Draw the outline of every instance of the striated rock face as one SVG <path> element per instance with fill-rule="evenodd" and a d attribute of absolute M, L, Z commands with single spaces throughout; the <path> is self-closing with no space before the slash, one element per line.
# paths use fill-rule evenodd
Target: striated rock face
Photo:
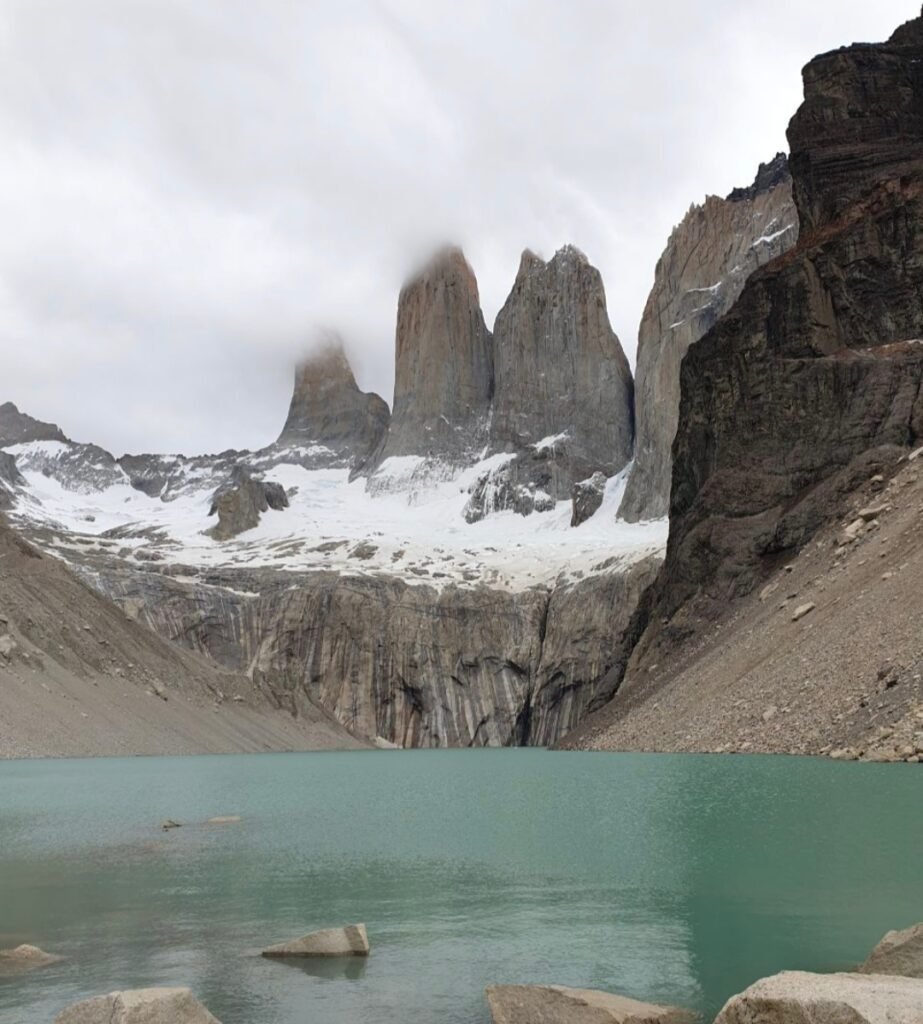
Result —
<path fill-rule="evenodd" d="M 277 443 L 281 446 L 296 446 L 308 449 L 313 458 L 312 465 L 318 464 L 318 457 L 327 465 L 361 467 L 386 434 L 390 417 L 388 406 L 377 394 L 360 392 L 338 334 L 330 334 L 318 351 L 301 362 L 296 370 L 293 396 L 286 421 Z"/>
<path fill-rule="evenodd" d="M 0 448 L 31 441 L 55 441 L 66 442 L 68 439 L 57 425 L 40 421 L 20 411 L 11 401 L 0 405 Z"/>
<path fill-rule="evenodd" d="M 661 643 L 672 644 L 689 634 L 700 617 L 716 614 L 729 597 L 752 590 L 766 567 L 803 544 L 819 526 L 837 512 L 835 480 L 873 448 L 918 446 L 923 435 L 923 188 L 923 17 L 904 25 L 886 44 L 854 46 L 817 57 L 804 70 L 805 100 L 789 126 L 794 194 L 803 226 L 798 246 L 751 276 L 734 308 L 688 352 L 682 367 L 679 425 L 674 453 L 670 534 L 666 562 L 649 609 L 648 628 L 639 658 Z"/>
<path fill-rule="evenodd" d="M 528 250 L 524 252 L 512 291 L 498 314 L 494 330 L 495 386 L 490 435 L 492 451 L 522 451 L 540 445 L 544 439 L 566 435 L 572 479 L 561 482 L 555 497 L 568 497 L 573 482 L 599 470 L 610 476 L 622 469 L 631 456 L 633 436 L 632 379 L 627 359 L 609 322 L 601 275 L 578 249 L 566 245 L 547 263 Z"/>
<path fill-rule="evenodd" d="M 576 724 L 583 714 L 609 701 L 629 650 L 620 640 L 642 593 L 656 574 L 658 559 L 653 558 L 547 592 L 543 587 L 517 593 L 479 588 L 412 586 L 396 578 L 374 575 L 351 577 L 330 573 L 283 574 L 256 570 L 226 570 L 203 574 L 197 583 L 165 574 L 111 566 L 93 574 L 92 584 L 165 637 L 207 655 L 223 665 L 247 671 L 256 684 L 282 707 L 308 695 L 354 732 L 408 747 L 549 744 Z"/>
<path fill-rule="evenodd" d="M 424 456 L 457 464 L 473 463 L 482 450 L 486 439 L 488 412 L 493 392 L 492 340 L 481 313 L 477 281 L 460 248 L 446 248 L 416 277 L 403 287 L 398 302 L 394 401 L 390 427 L 373 460 L 373 467 L 394 456 Z"/>
<path fill-rule="evenodd" d="M 636 380 L 637 435 L 634 464 L 619 515 L 630 521 L 660 518 L 667 514 L 671 479 L 671 450 L 679 416 L 680 368 L 685 353 L 733 306 L 751 273 L 793 246 L 798 238 L 798 218 L 792 198 L 792 185 L 785 154 L 780 154 L 768 164 L 761 165 L 752 187 L 735 190 L 725 199 L 710 195 L 702 205 L 693 206 L 672 234 L 656 268 L 654 285 L 647 301 L 639 331 Z"/>
<path fill-rule="evenodd" d="M 218 523 L 205 532 L 216 540 L 227 540 L 258 525 L 261 514 L 270 509 L 281 510 L 289 506 L 285 491 L 280 484 L 255 479 L 244 466 L 238 465 L 233 470 L 229 479 L 216 490 L 209 513 L 218 517 Z"/>

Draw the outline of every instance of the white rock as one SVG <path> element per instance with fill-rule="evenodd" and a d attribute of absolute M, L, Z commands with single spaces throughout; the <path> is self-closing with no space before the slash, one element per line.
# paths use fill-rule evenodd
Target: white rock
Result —
<path fill-rule="evenodd" d="M 857 968 L 860 973 L 870 974 L 900 975 L 923 980 L 923 922 L 906 929 L 888 932 L 875 947 L 865 962 Z"/>
<path fill-rule="evenodd" d="M 497 985 L 486 988 L 486 996 L 494 1024 L 689 1024 L 696 1019 L 696 1015 L 684 1009 L 647 1003 L 603 991 L 578 989 L 552 985 Z"/>
<path fill-rule="evenodd" d="M 803 972 L 785 972 L 761 980 L 727 1002 L 714 1024 L 923 1024 L 923 980 L 876 974 L 863 975 L 842 973 L 826 975 Z"/>
<path fill-rule="evenodd" d="M 370 949 L 365 925 L 361 923 L 313 932 L 299 938 L 272 946 L 262 951 L 263 957 L 296 957 L 365 956 L 369 954 Z"/>
<path fill-rule="evenodd" d="M 192 994 L 188 988 L 149 988 L 115 992 L 81 1001 L 62 1011 L 55 1019 L 54 1024 L 221 1024 Z"/>

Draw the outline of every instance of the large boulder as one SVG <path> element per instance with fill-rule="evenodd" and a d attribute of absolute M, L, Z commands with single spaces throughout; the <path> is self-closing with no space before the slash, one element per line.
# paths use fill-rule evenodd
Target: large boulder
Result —
<path fill-rule="evenodd" d="M 23 972 L 47 966 L 62 960 L 60 956 L 48 953 L 33 945 L 23 944 L 12 949 L 0 950 L 0 973 Z"/>
<path fill-rule="evenodd" d="M 580 481 L 574 484 L 572 492 L 572 512 L 571 527 L 577 527 L 592 517 L 602 505 L 606 487 L 607 479 L 603 473 L 598 472 L 588 479 Z"/>
<path fill-rule="evenodd" d="M 221 1024 L 218 1020 L 197 1000 L 187 988 L 149 988 L 115 992 L 81 1001 L 67 1008 L 56 1016 L 54 1024 Z"/>
<path fill-rule="evenodd" d="M 842 973 L 827 975 L 802 972 L 784 972 L 771 977 L 762 979 L 728 1001 L 716 1019 L 715 1024 L 921 1024 L 923 1020 L 923 981 L 883 975 L 862 975 Z"/>
<path fill-rule="evenodd" d="M 880 941 L 866 960 L 857 969 L 860 973 L 898 975 L 913 978 L 923 979 L 923 922 L 906 929 L 890 931 Z"/>
<path fill-rule="evenodd" d="M 362 923 L 312 932 L 300 938 L 272 946 L 262 951 L 262 956 L 272 958 L 299 957 L 368 956 L 370 949 L 365 925 Z"/>
<path fill-rule="evenodd" d="M 688 1024 L 696 1019 L 697 1015 L 684 1009 L 647 1003 L 611 993 L 549 985 L 497 985 L 486 988 L 486 996 L 494 1024 Z"/>

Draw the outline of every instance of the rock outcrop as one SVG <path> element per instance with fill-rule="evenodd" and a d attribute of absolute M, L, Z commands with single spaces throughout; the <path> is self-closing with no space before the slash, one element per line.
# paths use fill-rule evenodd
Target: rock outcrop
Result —
<path fill-rule="evenodd" d="M 316 931 L 299 938 L 271 946 L 262 951 L 262 956 L 269 958 L 332 957 L 347 956 L 369 956 L 370 948 L 365 925 L 361 923 Z"/>
<path fill-rule="evenodd" d="M 163 572 L 109 565 L 87 574 L 93 585 L 166 638 L 210 657 L 226 668 L 248 672 L 255 684 L 282 708 L 299 699 L 315 702 L 356 735 L 380 738 L 403 747 L 451 747 L 550 744 L 611 698 L 630 650 L 622 638 L 642 594 L 656 575 L 659 559 L 655 555 L 635 564 L 606 566 L 606 571 L 574 583 L 515 592 L 478 587 L 411 585 L 398 578 L 381 575 L 347 576 L 329 572 L 289 573 L 233 569 L 201 572 L 195 582 Z"/>
<path fill-rule="evenodd" d="M 485 444 L 494 380 L 491 336 L 484 322 L 475 275 L 459 248 L 445 248 L 401 290 L 398 306 L 395 349 L 396 356 L 393 410 L 388 433 L 379 446 L 371 464 L 372 469 L 391 457 L 418 456 L 455 465 L 471 464 L 480 454 Z"/>
<path fill-rule="evenodd" d="M 696 1014 L 680 1008 L 647 1003 L 605 991 L 577 989 L 553 985 L 496 985 L 486 988 L 486 997 L 494 1024 L 690 1024 L 698 1018 Z"/>
<path fill-rule="evenodd" d="M 573 487 L 572 496 L 572 513 L 571 526 L 576 527 L 581 525 L 595 514 L 602 505 L 606 487 L 607 477 L 601 472 L 596 472 L 589 479 L 577 482 Z"/>
<path fill-rule="evenodd" d="M 14 456 L 7 452 L 0 450 L 0 510 L 8 509 L 12 505 L 14 494 L 17 488 L 24 486 L 25 482 L 18 470 Z"/>
<path fill-rule="evenodd" d="M 553 480 L 553 498 L 567 498 L 574 482 L 600 470 L 608 477 L 622 469 L 631 457 L 633 438 L 633 385 L 628 362 L 608 319 L 604 287 L 599 272 L 575 246 L 564 246 L 547 263 L 527 249 L 523 254 L 512 290 L 497 317 L 494 330 L 495 385 L 490 428 L 490 446 L 493 451 L 523 452 L 546 446 L 551 438 L 566 440 L 566 471 Z"/>
<path fill-rule="evenodd" d="M 229 479 L 215 492 L 208 516 L 218 515 L 218 523 L 205 532 L 216 540 L 227 540 L 258 525 L 262 514 L 270 509 L 281 511 L 289 506 L 288 498 L 283 487 L 277 483 L 255 479 L 244 466 L 238 465 L 233 470 Z"/>
<path fill-rule="evenodd" d="M 923 979 L 923 923 L 898 931 L 889 931 L 880 941 L 866 960 L 857 969 L 860 973 L 896 975 L 914 978 Z"/>
<path fill-rule="evenodd" d="M 64 1010 L 55 1017 L 54 1024 L 221 1024 L 193 995 L 188 988 L 149 988 L 115 992 L 81 1001 Z"/>
<path fill-rule="evenodd" d="M 655 281 L 644 310 L 639 331 L 635 399 L 637 430 L 634 462 L 619 515 L 630 521 L 660 518 L 667 514 L 671 479 L 671 449 L 678 422 L 680 395 L 680 366 L 689 346 L 698 341 L 735 303 L 751 273 L 792 247 L 798 238 L 798 218 L 793 201 L 791 178 L 784 153 L 769 163 L 761 165 L 752 187 L 734 190 L 727 198 L 708 196 L 703 204 L 693 206 L 674 230 L 656 267 Z"/>
<path fill-rule="evenodd" d="M 347 466 L 360 470 L 371 454 L 381 443 L 388 429 L 390 413 L 386 402 L 377 394 L 360 391 L 338 335 L 330 334 L 324 338 L 317 350 L 302 361 L 296 369 L 293 395 L 285 424 L 277 442 L 278 446 L 304 448 L 313 468 L 324 466 Z"/>
<path fill-rule="evenodd" d="M 882 975 L 860 975 L 843 973 L 827 975 L 790 971 L 760 980 L 729 1000 L 716 1019 L 715 1024 L 802 1024 L 889 1024 L 918 1024 L 923 1018 L 923 981 Z"/>
<path fill-rule="evenodd" d="M 65 442 L 69 440 L 56 424 L 43 422 L 19 411 L 16 405 L 10 401 L 0 405 L 0 448 L 32 441 L 54 441 Z"/>
<path fill-rule="evenodd" d="M 794 195 L 801 222 L 799 245 L 752 275 L 735 306 L 687 354 L 682 366 L 679 423 L 674 449 L 670 532 L 666 563 L 643 616 L 648 626 L 635 660 L 662 662 L 662 654 L 723 611 L 729 598 L 750 592 L 769 569 L 798 550 L 820 526 L 840 513 L 844 498 L 861 476 L 867 453 L 890 446 L 917 447 L 923 436 L 923 158 L 923 16 L 900 28 L 886 44 L 852 46 L 815 58 L 804 70 L 805 100 L 789 126 Z"/>

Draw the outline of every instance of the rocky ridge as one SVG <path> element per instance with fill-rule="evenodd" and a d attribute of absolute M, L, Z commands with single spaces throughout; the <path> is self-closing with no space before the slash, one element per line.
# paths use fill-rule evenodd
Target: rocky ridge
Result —
<path fill-rule="evenodd" d="M 804 70 L 805 100 L 789 126 L 793 192 L 802 228 L 797 246 L 753 274 L 735 305 L 687 354 L 682 366 L 679 423 L 674 449 L 670 532 L 666 563 L 631 627 L 638 641 L 624 688 L 606 714 L 601 745 L 620 742 L 630 717 L 654 723 L 657 700 L 651 678 L 689 664 L 687 709 L 673 708 L 689 734 L 712 728 L 704 711 L 705 679 L 693 666 L 704 636 L 721 629 L 725 648 L 740 653 L 749 642 L 736 617 L 751 605 L 742 603 L 798 555 L 826 524 L 846 520 L 854 494 L 888 479 L 921 440 L 923 419 L 923 230 L 923 16 L 904 25 L 884 44 L 851 46 L 816 58 Z M 852 700 L 846 678 L 862 686 L 855 711 L 888 710 L 889 698 L 872 698 L 859 676 L 869 671 L 868 660 L 854 658 L 860 647 L 833 657 L 832 644 L 847 645 L 864 630 L 842 594 L 839 606 L 825 613 L 823 600 L 810 596 L 791 612 L 790 628 L 806 631 L 824 622 L 824 660 L 842 676 L 838 703 Z M 889 565 L 874 587 L 913 585 L 913 533 L 904 532 L 907 554 L 889 545 L 882 553 Z M 772 661 L 791 670 L 798 657 L 808 657 L 800 697 L 792 693 L 785 706 L 810 706 L 817 678 L 802 639 L 802 647 L 777 652 Z M 911 713 L 920 676 L 914 639 L 898 636 L 890 655 L 901 658 L 910 690 L 901 722 Z M 890 598 L 870 621 L 877 635 L 885 636 L 904 610 Z M 898 477 L 913 502 L 915 472 L 908 460 Z M 748 678 L 784 685 L 765 663 Z M 875 572 L 859 558 L 852 570 L 870 586 Z M 772 722 L 783 706 L 767 694 L 764 709 Z M 805 736 L 804 749 L 821 751 L 826 745 L 822 736 Z M 715 685 L 729 687 L 735 680 L 713 664 Z M 901 531 L 916 516 L 915 504 L 901 507 Z M 844 554 L 832 571 L 842 574 L 851 566 Z M 781 734 L 776 749 L 794 749 L 790 739 Z"/>
<path fill-rule="evenodd" d="M 793 246 L 798 238 L 798 218 L 792 196 L 792 183 L 785 154 L 778 154 L 770 163 L 761 165 L 752 186 L 735 190 L 726 198 L 708 196 L 703 204 L 692 206 L 679 226 L 675 228 L 656 267 L 654 285 L 646 303 L 639 330 L 636 377 L 637 434 L 634 463 L 619 514 L 630 521 L 659 518 L 668 513 L 671 472 L 671 449 L 678 424 L 680 396 L 680 366 L 687 351 L 733 306 L 751 274 Z"/>

